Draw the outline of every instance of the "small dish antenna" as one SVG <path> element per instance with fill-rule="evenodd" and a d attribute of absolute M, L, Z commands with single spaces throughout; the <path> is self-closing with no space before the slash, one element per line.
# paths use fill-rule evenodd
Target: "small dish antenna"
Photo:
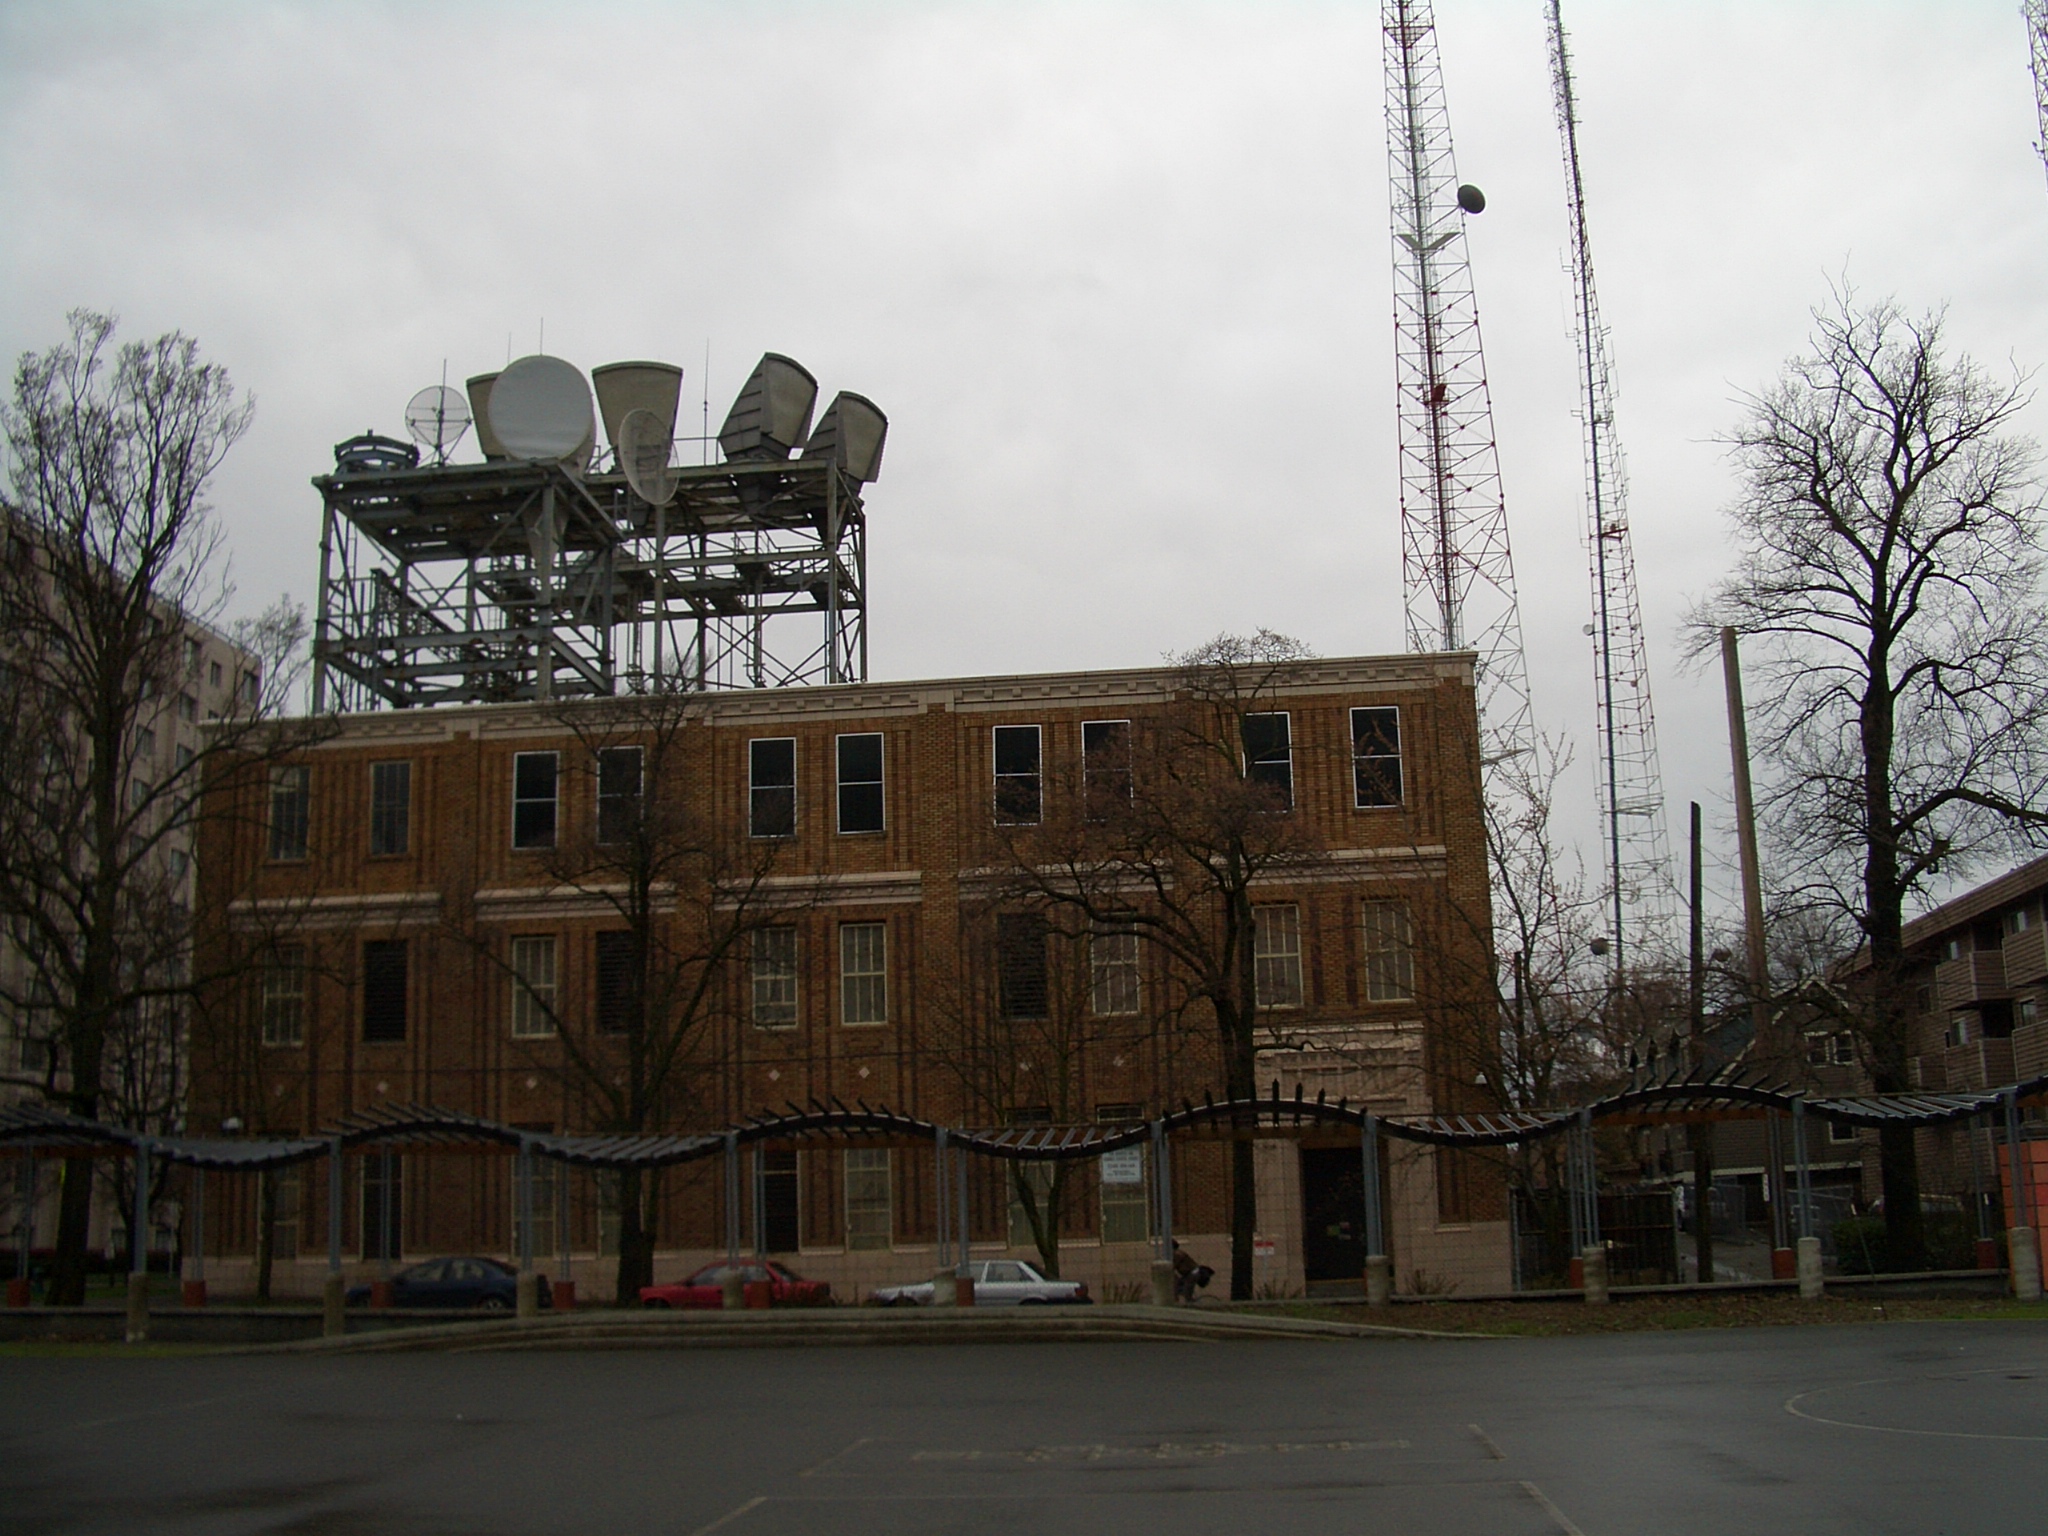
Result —
<path fill-rule="evenodd" d="M 666 506 L 676 495 L 679 479 L 673 460 L 672 427 L 653 411 L 641 407 L 627 412 L 620 424 L 617 452 L 621 469 L 635 494 L 652 507 Z"/>
<path fill-rule="evenodd" d="M 498 375 L 488 398 L 489 423 L 507 454 L 516 459 L 560 461 L 578 455 L 586 443 L 594 443 L 595 417 L 590 386 L 580 371 L 561 358 L 538 354 L 517 359 Z"/>
<path fill-rule="evenodd" d="M 436 464 L 445 464 L 451 452 L 466 432 L 472 419 L 468 404 L 461 393 L 445 385 L 424 387 L 412 397 L 405 410 L 407 428 L 414 439 L 433 452 Z"/>

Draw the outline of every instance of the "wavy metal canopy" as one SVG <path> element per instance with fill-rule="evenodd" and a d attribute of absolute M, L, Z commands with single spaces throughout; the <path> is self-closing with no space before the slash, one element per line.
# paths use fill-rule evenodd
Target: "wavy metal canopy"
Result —
<path fill-rule="evenodd" d="M 1632 1087 L 1570 1110 L 1377 1117 L 1368 1107 L 1272 1090 L 1266 1097 L 1184 1104 L 1158 1122 L 958 1129 L 859 1101 L 852 1108 L 836 1099 L 754 1116 L 724 1132 L 689 1135 L 545 1134 L 433 1106 L 393 1106 L 358 1112 L 320 1135 L 270 1139 L 155 1136 L 26 1104 L 0 1109 L 0 1155 L 120 1155 L 140 1149 L 173 1163 L 222 1171 L 255 1171 L 308 1161 L 338 1151 L 398 1148 L 516 1152 L 520 1147 L 569 1165 L 599 1169 L 660 1168 L 718 1155 L 725 1147 L 809 1139 L 866 1140 L 908 1145 L 934 1141 L 943 1129 L 952 1147 L 1007 1160 L 1058 1161 L 1091 1157 L 1148 1141 L 1158 1125 L 1167 1135 L 1299 1134 L 1317 1129 L 1362 1131 L 1369 1117 L 1390 1138 L 1443 1147 L 1500 1146 L 1543 1139 L 1581 1122 L 1635 1124 L 1746 1119 L 1803 1105 L 1804 1113 L 1847 1128 L 1950 1125 L 1999 1110 L 2009 1096 L 2024 1104 L 2048 1103 L 2048 1075 L 1996 1089 L 1951 1093 L 1817 1098 L 1755 1079 L 1717 1075 L 1673 1078 Z"/>

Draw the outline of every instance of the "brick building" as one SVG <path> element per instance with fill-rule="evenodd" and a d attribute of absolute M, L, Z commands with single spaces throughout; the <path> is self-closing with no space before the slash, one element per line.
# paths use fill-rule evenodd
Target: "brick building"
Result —
<path fill-rule="evenodd" d="M 1084 827 L 1093 795 L 1131 797 L 1150 771 L 1148 730 L 1189 705 L 1186 673 L 1163 669 L 695 693 L 657 723 L 646 700 L 481 705 L 350 715 L 270 781 L 267 803 L 219 807 L 200 852 L 204 899 L 228 916 L 214 942 L 247 951 L 246 978 L 213 1002 L 252 1047 L 194 1083 L 195 1126 L 237 1117 L 252 1130 L 305 1133 L 377 1104 L 427 1103 L 537 1129 L 603 1130 L 628 1077 L 619 1022 L 654 983 L 623 970 L 632 881 L 603 874 L 623 808 L 667 784 L 683 816 L 717 845 L 650 899 L 671 921 L 721 936 L 689 971 L 704 1000 L 650 1129 L 705 1132 L 788 1102 L 861 1099 L 952 1124 L 1131 1120 L 1227 1090 L 1213 1018 L 1191 1001 L 1185 963 L 1144 935 L 1073 926 L 1028 898 L 1055 824 Z M 1494 1047 L 1493 985 L 1471 657 L 1412 655 L 1277 663 L 1237 705 L 1238 774 L 1267 786 L 1270 816 L 1297 836 L 1255 883 L 1258 1082 L 1368 1102 L 1385 1115 L 1484 1107 L 1477 1083 Z M 769 1151 L 761 1173 L 763 1245 L 844 1295 L 929 1273 L 934 1236 L 932 1155 L 923 1149 L 814 1144 Z M 351 1167 L 343 1215 L 348 1259 L 370 1261 L 388 1228 L 402 1254 L 505 1252 L 513 1245 L 510 1163 L 448 1153 Z M 1387 1170 L 1390 1245 L 1402 1284 L 1505 1290 L 1509 1265 L 1502 1185 L 1496 1166 L 1397 1142 Z M 1358 1147 L 1259 1142 L 1259 1284 L 1286 1289 L 1360 1274 Z M 1144 1282 L 1150 1169 L 1126 1157 L 1069 1177 L 1060 1227 L 1062 1271 L 1108 1293 Z M 536 1251 L 573 1251 L 585 1290 L 605 1290 L 617 1219 L 606 1185 L 572 1172 L 539 1192 Z M 667 1174 L 656 1198 L 657 1272 L 663 1279 L 724 1249 L 721 1177 L 714 1161 Z M 1173 1149 L 1176 1233 L 1205 1262 L 1227 1269 L 1227 1146 L 1192 1140 Z M 324 1261 L 324 1186 L 277 1190 L 279 1288 L 312 1290 Z M 976 1170 L 971 1223 L 978 1250 L 1033 1256 L 1030 1225 L 1003 1168 Z M 209 1270 L 227 1284 L 254 1248 L 253 1195 L 223 1179 L 211 1202 Z"/>

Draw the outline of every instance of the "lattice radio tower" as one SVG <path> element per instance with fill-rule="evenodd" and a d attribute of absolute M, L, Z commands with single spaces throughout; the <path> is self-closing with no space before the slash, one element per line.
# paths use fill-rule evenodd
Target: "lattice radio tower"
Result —
<path fill-rule="evenodd" d="M 1427 0 L 1383 0 L 1391 194 L 1404 598 L 1408 645 L 1415 651 L 1469 649 L 1476 652 L 1483 755 L 1490 766 L 1531 750 L 1533 735 L 1527 673 L 1478 314 L 1464 239 L 1463 218 L 1485 206 L 1476 189 L 1458 185 L 1431 5 Z"/>
<path fill-rule="evenodd" d="M 1673 909 L 1662 790 L 1646 651 L 1629 529 L 1625 466 L 1615 427 L 1612 367 L 1596 296 L 1577 143 L 1577 119 L 1568 45 L 1557 0 L 1546 0 L 1550 59 L 1566 176 L 1571 243 L 1567 260 L 1573 291 L 1586 474 L 1586 542 L 1590 557 L 1598 751 L 1596 770 L 1614 963 L 1619 975 L 1631 942 L 1666 933 Z"/>
<path fill-rule="evenodd" d="M 2028 28 L 2032 72 L 2035 84 L 2040 136 L 2035 146 L 2048 169 L 2048 0 L 2023 0 L 2021 12 Z"/>

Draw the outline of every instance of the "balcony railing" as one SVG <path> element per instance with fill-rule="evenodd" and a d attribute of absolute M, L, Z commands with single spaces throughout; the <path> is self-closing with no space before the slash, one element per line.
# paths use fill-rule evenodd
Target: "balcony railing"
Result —
<path fill-rule="evenodd" d="M 1935 973 L 1938 1002 L 1945 1008 L 1969 1007 L 1985 1001 L 2009 998 L 2003 953 L 1994 949 L 1964 954 L 1957 959 L 1940 962 Z"/>
<path fill-rule="evenodd" d="M 1945 1052 L 1945 1091 L 1955 1092 L 1998 1087 L 2013 1082 L 2013 1042 L 2009 1039 L 1986 1039 L 1948 1048 Z"/>
<path fill-rule="evenodd" d="M 2008 985 L 2016 985 L 2048 978 L 2048 927 L 2038 923 L 2028 929 L 2009 935 L 2004 941 L 2002 947 L 2005 980 Z"/>

